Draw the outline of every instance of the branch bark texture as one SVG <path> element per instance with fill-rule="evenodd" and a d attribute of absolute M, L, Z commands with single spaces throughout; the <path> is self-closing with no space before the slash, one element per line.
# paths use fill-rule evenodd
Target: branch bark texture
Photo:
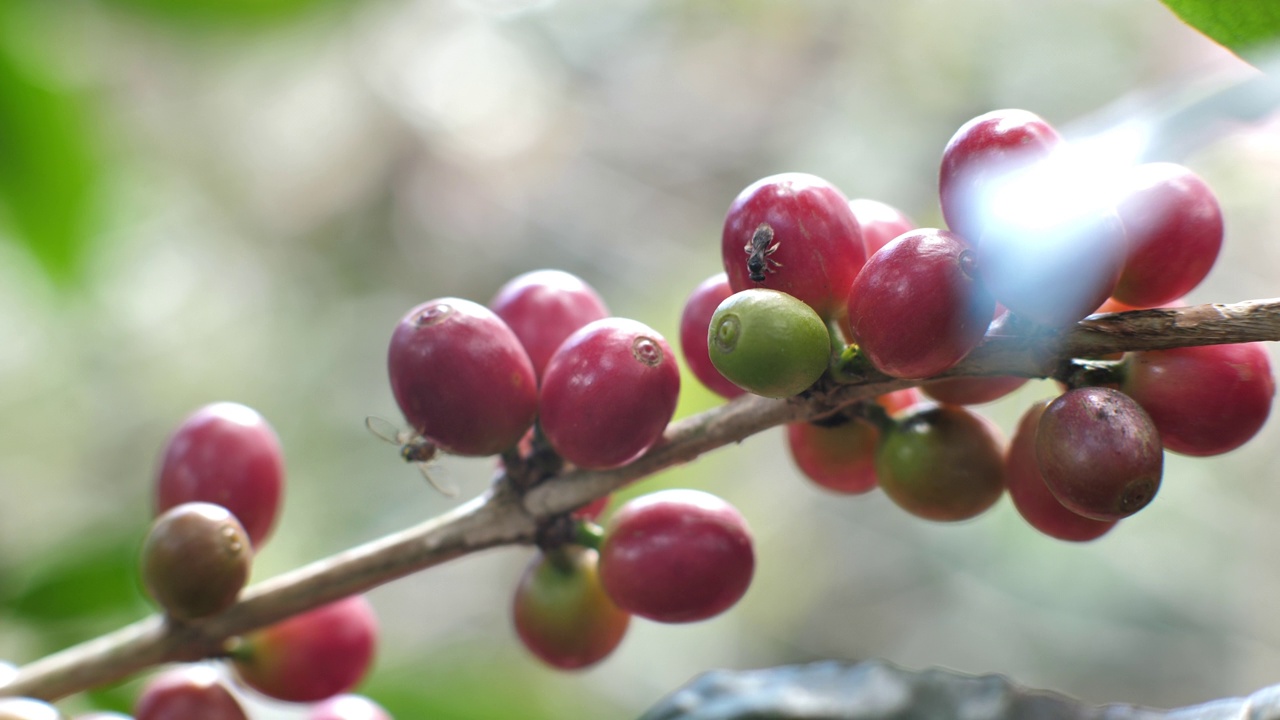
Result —
<path fill-rule="evenodd" d="M 670 425 L 658 445 L 637 460 L 621 468 L 597 472 L 565 468 L 527 488 L 501 473 L 488 492 L 441 516 L 248 587 L 234 606 L 216 617 L 181 624 L 157 615 L 26 665 L 0 691 L 0 696 L 28 696 L 50 700 L 124 679 L 151 666 L 222 655 L 230 639 L 304 611 L 477 551 L 501 545 L 533 543 L 541 526 L 554 518 L 634 481 L 781 424 L 815 418 L 852 403 L 915 384 L 868 368 L 834 381 L 825 379 L 803 395 L 783 400 L 746 396 Z M 1280 298 L 1239 303 L 1137 311 L 1094 316 L 1064 330 L 1013 327 L 994 334 L 945 376 L 1015 375 L 1047 378 L 1066 361 L 1125 351 L 1163 349 L 1186 346 L 1280 340 Z"/>

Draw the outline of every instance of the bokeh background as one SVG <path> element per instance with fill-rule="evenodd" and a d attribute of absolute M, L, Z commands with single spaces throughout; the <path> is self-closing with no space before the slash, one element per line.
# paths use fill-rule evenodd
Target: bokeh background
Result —
<path fill-rule="evenodd" d="M 21 663 L 147 614 L 133 565 L 150 513 L 151 475 L 168 432 L 204 402 L 235 399 L 261 410 L 282 437 L 290 477 L 282 519 L 254 569 L 261 579 L 435 515 L 461 501 L 439 495 L 363 426 L 366 415 L 400 420 L 385 379 L 385 345 L 398 318 L 417 302 L 450 294 L 486 302 L 510 276 L 546 266 L 574 271 L 598 288 L 615 313 L 644 321 L 674 339 L 683 297 L 719 267 L 719 234 L 725 208 L 740 189 L 761 176 L 795 169 L 827 177 L 850 195 L 897 204 L 923 225 L 937 225 L 936 166 L 949 135 L 969 117 L 1004 106 L 1035 110 L 1068 133 L 1159 112 L 1257 71 L 1181 23 L 1156 0 L 609 0 L 2 0 L 0 13 L 0 657 Z M 505 548 L 469 557 L 372 591 L 385 630 L 378 664 L 363 688 L 401 719 L 630 718 L 702 670 L 877 657 L 909 667 L 997 673 L 1087 700 L 1173 706 L 1249 692 L 1280 681 L 1280 536 L 1276 421 L 1250 444 L 1219 459 L 1168 457 L 1165 483 L 1154 505 L 1100 540 L 1079 547 L 1050 540 L 1027 528 L 1006 500 L 975 522 L 938 526 L 905 515 L 880 495 L 830 496 L 798 477 L 776 429 L 644 482 L 629 492 L 680 485 L 716 491 L 743 509 L 758 539 L 758 572 L 750 593 L 728 614 L 690 627 L 635 622 L 619 651 L 594 669 L 566 675 L 543 668 L 522 649 L 510 628 L 508 602 L 530 549 Z M 1280 295 L 1280 116 L 1218 126 L 1173 156 L 1210 180 L 1224 206 L 1229 236 L 1216 269 L 1189 300 L 1229 302 Z M 494 467 L 489 460 L 445 460 L 432 472 L 467 498 L 484 491 Z M 1024 406 L 1053 390 L 1038 382 L 983 411 L 1009 432 Z M 66 709 L 128 708 L 136 681 L 65 701 Z M 680 414 L 707 409 L 718 401 L 687 378 Z M 255 718 L 297 718 L 297 709 L 260 702 Z"/>

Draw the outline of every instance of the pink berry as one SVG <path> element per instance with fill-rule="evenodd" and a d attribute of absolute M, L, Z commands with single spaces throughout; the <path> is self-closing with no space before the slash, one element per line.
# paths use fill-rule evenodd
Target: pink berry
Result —
<path fill-rule="evenodd" d="M 868 258 L 898 236 L 915 229 L 916 225 L 906 214 L 894 207 L 877 200 L 860 198 L 849 201 L 849 205 L 859 225 Z"/>
<path fill-rule="evenodd" d="M 686 363 L 695 377 L 709 389 L 723 397 L 731 399 L 747 392 L 723 376 L 714 366 L 708 351 L 708 335 L 711 319 L 720 304 L 733 293 L 725 273 L 717 273 L 699 284 L 686 301 L 680 320 L 680 344 Z"/>
<path fill-rule="evenodd" d="M 250 408 L 236 403 L 223 402 L 205 406 L 186 418 L 169 439 L 162 456 L 156 482 L 156 515 L 186 502 L 206 502 L 223 506 L 233 513 L 247 532 L 255 548 L 260 548 L 272 531 L 277 516 L 283 488 L 284 466 L 279 441 L 274 431 L 262 416 Z"/>
<path fill-rule="evenodd" d="M 492 311 L 474 302 L 456 298 L 442 298 L 419 305 L 404 316 L 393 333 L 388 352 L 388 370 L 393 394 L 406 419 L 417 432 L 447 452 L 467 456 L 494 455 L 516 444 L 533 423 L 537 410 L 537 379 L 529 357 L 516 334 Z"/>
<path fill-rule="evenodd" d="M 498 292 L 488 306 L 512 329 L 525 349 L 537 375 L 540 379 L 547 363 L 554 352 L 567 337 L 583 325 L 610 315 L 605 303 L 593 288 L 575 275 L 559 270 L 544 269 L 525 273 L 509 281 Z"/>
<path fill-rule="evenodd" d="M 134 707 L 135 720 L 249 720 L 237 700 L 224 685 L 220 673 L 209 665 L 184 665 L 167 670 L 149 680 L 140 693 Z"/>

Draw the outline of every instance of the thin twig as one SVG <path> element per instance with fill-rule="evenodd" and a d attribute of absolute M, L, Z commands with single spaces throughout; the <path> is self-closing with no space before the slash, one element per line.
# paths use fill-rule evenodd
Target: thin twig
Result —
<path fill-rule="evenodd" d="M 123 679 L 154 665 L 222 655 L 229 639 L 290 616 L 480 550 L 501 545 L 533 543 L 540 524 L 641 478 L 778 425 L 817 417 L 854 402 L 915 384 L 868 370 L 848 383 L 825 382 L 796 398 L 777 400 L 746 396 L 700 414 L 672 423 L 657 446 L 634 462 L 615 470 L 587 471 L 567 467 L 523 492 L 502 473 L 489 492 L 431 520 L 310 564 L 247 588 L 235 605 L 217 617 L 179 625 L 154 616 L 21 667 L 12 682 L 0 688 L 0 695 L 22 695 L 50 700 Z M 1280 298 L 1232 304 L 1138 311 L 1096 316 L 1062 331 L 1031 329 L 992 336 L 945 376 L 1014 375 L 1047 378 L 1064 360 L 1135 350 L 1165 349 L 1184 346 L 1280 340 Z"/>

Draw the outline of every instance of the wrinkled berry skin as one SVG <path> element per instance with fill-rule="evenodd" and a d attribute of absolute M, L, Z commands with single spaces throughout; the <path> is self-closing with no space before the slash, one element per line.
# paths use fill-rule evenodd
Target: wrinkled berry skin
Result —
<path fill-rule="evenodd" d="M 238 403 L 221 402 L 205 406 L 186 418 L 169 438 L 162 456 L 156 482 L 156 515 L 186 502 L 208 502 L 225 507 L 233 513 L 247 532 L 255 548 L 261 548 L 274 527 L 283 491 L 284 475 L 283 457 L 278 437 L 263 417 L 254 410 Z"/>
<path fill-rule="evenodd" d="M 566 460 L 582 468 L 599 469 L 621 466 L 640 456 L 658 440 L 675 411 L 681 381 L 675 357 L 663 336 L 644 324 L 624 318 L 608 318 L 588 324 L 569 337 L 548 363 L 540 394 L 540 424 L 550 444 Z"/>
<path fill-rule="evenodd" d="M 252 557 L 252 548 L 247 534 L 234 515 L 223 507 L 209 503 L 184 503 L 165 512 L 154 522 L 146 538 L 142 552 L 141 575 L 148 592 L 171 618 L 186 620 L 213 615 L 231 606 L 249 577 Z"/>
<path fill-rule="evenodd" d="M 391 716 L 386 710 L 370 699 L 361 695 L 345 694 L 331 698 L 312 707 L 305 720 L 392 720 Z"/>
<path fill-rule="evenodd" d="M 1021 418 L 1006 454 L 1006 474 L 1009 494 L 1017 511 L 1031 526 L 1050 537 L 1071 542 L 1085 542 L 1098 538 L 1112 529 L 1117 521 L 1102 521 L 1080 515 L 1065 507 L 1050 491 L 1040 471 L 1036 455 L 1036 434 L 1040 418 L 1051 401 L 1045 400 L 1032 405 Z"/>
<path fill-rule="evenodd" d="M 867 256 L 857 221 L 848 205 L 848 201 L 836 187 L 816 176 L 800 173 L 785 173 L 761 179 L 744 189 L 732 203 L 727 213 L 722 234 L 722 258 L 730 286 L 736 292 L 751 288 L 766 288 L 785 292 L 808 304 L 825 320 L 843 318 L 849 288 Z M 749 253 L 745 251 L 761 224 L 769 224 L 777 250 L 768 256 L 763 281 L 753 281 L 748 267 Z"/>
<path fill-rule="evenodd" d="M 238 678 L 246 685 L 269 697 L 290 702 L 317 702 L 348 691 L 358 684 L 372 664 L 377 641 L 377 621 L 371 605 L 363 596 L 352 596 L 295 616 L 247 635 L 232 654 L 233 668 Z"/>
<path fill-rule="evenodd" d="M 730 287 L 725 273 L 717 273 L 699 284 L 687 299 L 681 315 L 680 328 L 680 343 L 687 365 L 696 378 L 706 387 L 724 398 L 731 399 L 747 392 L 722 375 L 713 364 L 709 354 L 707 340 L 711 319 L 719 305 L 733 293 Z"/>
<path fill-rule="evenodd" d="M 755 568 L 751 534 L 743 517 L 733 506 L 713 495 L 696 490 L 664 490 L 634 499 L 619 509 L 606 525 L 599 563 L 602 585 L 621 609 L 657 622 L 674 623 L 695 622 L 713 617 L 735 604 L 747 591 Z"/>
<path fill-rule="evenodd" d="M 1135 399 L 1150 416 L 1166 449 L 1190 456 L 1210 456 L 1224 453 L 1243 445 L 1259 431 L 1268 418 L 1275 392 L 1275 384 L 1266 347 L 1260 343 L 1240 343 L 1127 353 L 1123 362 L 1121 390 Z"/>
<path fill-rule="evenodd" d="M 134 720 L 249 720 L 239 703 L 223 684 L 217 670 L 207 665 L 187 665 L 166 670 L 149 680 L 140 693 L 134 707 Z"/>
<path fill-rule="evenodd" d="M 631 615 L 617 607 L 601 587 L 598 572 L 598 553 L 594 550 L 577 546 L 564 546 L 546 554 L 540 553 L 531 560 L 517 586 L 512 605 L 513 621 L 518 635 L 527 649 L 548 665 L 563 670 L 575 670 L 593 665 L 611 654 L 625 636 Z"/>
<path fill-rule="evenodd" d="M 901 235 L 873 255 L 862 268 L 850 289 L 848 318 L 854 342 L 878 369 L 897 378 L 924 378 L 939 374 L 959 362 L 981 341 L 995 311 L 995 301 L 977 279 L 977 253 L 959 236 L 939 229 L 920 229 Z"/>
<path fill-rule="evenodd" d="M 449 453 L 466 456 L 494 455 L 516 444 L 533 423 L 537 410 L 537 380 L 531 360 L 513 331 L 493 312 L 477 303 L 457 298 L 442 298 L 419 305 L 405 315 L 393 332 L 388 353 L 388 371 L 393 394 L 405 417 L 417 432 Z"/>
<path fill-rule="evenodd" d="M 545 269 L 522 274 L 506 283 L 496 294 L 489 306 L 512 330 L 525 348 L 536 374 L 541 377 L 552 354 L 569 335 L 589 322 L 610 316 L 609 310 L 597 292 L 583 280 L 572 274 L 561 270 Z"/>
<path fill-rule="evenodd" d="M 1161 482 L 1163 459 L 1160 437 L 1151 419 L 1138 403 L 1120 391 L 1102 387 L 1085 387 L 1068 391 L 1051 402 L 1041 416 L 1036 433 L 1036 455 L 1040 471 L 1049 489 L 1062 504 L 1077 514 L 1103 521 L 1119 520 L 1140 511 L 1155 497 Z"/>

